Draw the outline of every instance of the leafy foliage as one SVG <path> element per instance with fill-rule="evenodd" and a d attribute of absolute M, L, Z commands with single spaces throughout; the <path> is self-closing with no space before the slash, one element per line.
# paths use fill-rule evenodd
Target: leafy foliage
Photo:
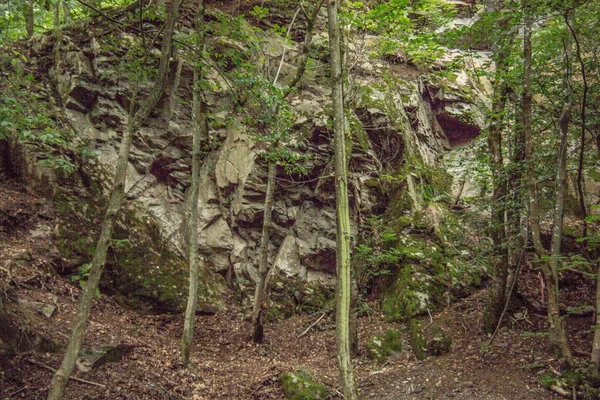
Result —
<path fill-rule="evenodd" d="M 48 95 L 37 88 L 34 76 L 30 73 L 26 73 L 24 66 L 26 58 L 16 50 L 12 50 L 12 54 L 6 54 L 2 56 L 2 63 L 11 66 L 13 73 L 10 78 L 0 76 L 0 87 L 3 91 L 3 95 L 0 99 L 0 139 L 14 139 L 24 143 L 34 144 L 43 151 L 44 157 L 41 162 L 67 174 L 73 173 L 75 166 L 70 156 L 68 156 L 69 140 L 72 136 L 72 132 L 63 128 L 58 116 L 54 112 L 53 105 L 46 101 Z"/>
<path fill-rule="evenodd" d="M 82 265 L 78 269 L 78 273 L 71 276 L 71 282 L 78 282 L 81 289 L 85 290 L 87 283 L 86 279 L 88 278 L 92 265 L 91 263 L 87 263 Z M 101 294 L 98 288 L 96 288 L 95 297 L 99 298 Z"/>

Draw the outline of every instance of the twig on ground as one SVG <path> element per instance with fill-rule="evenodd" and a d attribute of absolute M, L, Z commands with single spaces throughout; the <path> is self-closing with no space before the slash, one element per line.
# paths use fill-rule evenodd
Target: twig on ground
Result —
<path fill-rule="evenodd" d="M 19 393 L 29 388 L 29 386 L 26 386 L 22 387 L 22 388 L 15 391 L 9 394 L 9 398 L 10 398 Z"/>
<path fill-rule="evenodd" d="M 85 380 L 80 378 L 72 377 L 72 376 L 68 379 L 82 383 L 91 385 L 104 388 L 106 387 L 106 385 L 91 381 Z M 25 360 L 35 365 L 37 365 L 54 373 L 56 373 L 55 369 L 47 365 L 37 361 L 29 359 Z"/>
<path fill-rule="evenodd" d="M 299 338 L 307 334 L 312 327 L 314 326 L 319 322 L 325 317 L 326 313 L 323 313 L 318 319 L 307 328 L 304 332 L 297 336 Z"/>

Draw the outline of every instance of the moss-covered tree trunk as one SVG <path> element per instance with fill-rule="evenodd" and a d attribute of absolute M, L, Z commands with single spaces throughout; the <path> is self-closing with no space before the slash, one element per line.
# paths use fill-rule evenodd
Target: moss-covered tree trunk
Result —
<path fill-rule="evenodd" d="M 343 78 L 340 42 L 340 30 L 337 0 L 328 0 L 328 25 L 330 52 L 331 85 L 332 91 L 334 137 L 336 204 L 336 219 L 337 223 L 336 242 L 337 285 L 336 290 L 336 343 L 339 369 L 344 397 L 348 400 L 358 399 L 358 394 L 354 379 L 351 358 L 350 331 L 349 327 L 350 319 L 351 286 L 350 253 L 350 241 L 351 237 L 348 195 L 348 179 L 345 136 L 343 85 Z"/>
<path fill-rule="evenodd" d="M 124 196 L 124 192 L 129 152 L 133 136 L 161 98 L 164 92 L 168 76 L 174 26 L 177 18 L 179 2 L 175 0 L 171 4 L 165 27 L 162 45 L 158 76 L 149 96 L 134 115 L 130 116 L 126 129 L 123 135 L 116 166 L 115 176 L 107 210 L 104 219 L 100 236 L 97 243 L 88 280 L 82 295 L 69 342 L 61 365 L 54 375 L 49 389 L 48 400 L 57 400 L 62 397 L 67 381 L 71 374 L 80 349 L 93 298 L 98 286 L 105 265 L 107 250 Z"/>
<path fill-rule="evenodd" d="M 190 189 L 190 207 L 188 223 L 189 239 L 189 285 L 188 300 L 185 315 L 184 326 L 180 352 L 183 365 L 189 365 L 191 346 L 193 342 L 195 319 L 198 300 L 199 276 L 200 261 L 198 255 L 198 211 L 200 171 L 202 156 L 202 144 L 207 141 L 208 133 L 206 122 L 206 108 L 201 84 L 204 77 L 202 60 L 197 60 L 194 70 L 193 103 L 193 116 L 194 124 L 192 154 L 192 177 Z M 199 0 L 196 18 L 196 29 L 198 37 L 198 50 L 201 54 L 204 50 L 205 34 L 205 13 L 204 0 Z M 178 65 L 178 75 L 180 72 L 180 65 Z"/>

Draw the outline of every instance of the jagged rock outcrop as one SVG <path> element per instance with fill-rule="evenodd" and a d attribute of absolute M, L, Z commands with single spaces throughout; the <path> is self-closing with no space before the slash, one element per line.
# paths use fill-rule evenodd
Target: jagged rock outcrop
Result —
<path fill-rule="evenodd" d="M 186 287 L 186 215 L 190 177 L 192 123 L 190 106 L 192 66 L 181 57 L 172 60 L 170 83 L 163 99 L 133 141 L 127 178 L 127 200 L 117 235 L 122 242 L 113 246 L 115 261 L 110 260 L 106 284 L 123 295 L 150 299 L 172 310 L 181 306 Z M 396 65 L 366 57 L 356 59 L 351 121 L 350 198 L 354 222 L 353 231 L 358 241 L 360 224 L 366 216 L 385 212 L 394 193 L 379 177 L 397 173 L 407 152 L 433 167 L 440 153 L 479 134 L 482 122 L 476 106 L 486 88 L 462 72 L 451 83 L 438 80 L 435 84 L 408 65 Z M 43 63 L 49 72 L 42 77 L 53 90 L 49 98 L 55 103 L 74 132 L 72 148 L 83 149 L 92 157 L 77 157 L 80 167 L 76 177 L 62 179 L 78 188 L 61 199 L 67 209 L 81 219 L 97 223 L 111 182 L 120 137 L 127 121 L 136 81 L 122 62 L 139 41 L 133 29 L 119 32 L 92 23 L 65 31 L 59 44 L 53 36 L 41 36 L 26 54 L 31 63 Z M 212 151 L 204 158 L 199 206 L 200 251 L 205 262 L 203 276 L 205 309 L 214 309 L 228 284 L 236 283 L 243 297 L 251 294 L 257 277 L 258 257 L 266 183 L 266 164 L 260 156 L 262 148 L 249 134 L 240 116 L 231 111 L 235 105 L 223 73 L 213 70 L 209 73 Z M 270 248 L 272 290 L 292 294 L 293 301 L 301 303 L 307 289 L 313 294 L 316 286 L 331 286 L 335 272 L 335 227 L 332 135 L 328 128 L 329 98 L 327 63 L 315 57 L 297 92 L 289 98 L 295 114 L 294 135 L 305 140 L 304 152 L 312 157 L 304 163 L 306 175 L 290 175 L 279 169 Z M 246 59 L 284 60 L 278 81 L 284 85 L 294 74 L 299 55 L 299 43 L 287 44 L 273 32 L 247 30 L 263 48 L 260 58 L 236 39 L 214 35 L 210 38 L 212 52 L 235 53 Z M 78 235 L 87 237 L 92 231 L 80 231 L 74 219 L 56 230 L 64 233 L 62 250 L 82 263 L 94 240 L 85 240 L 75 249 Z M 183 17 L 182 33 L 190 32 L 189 18 Z M 78 193 L 85 207 L 75 203 L 72 193 Z M 273 80 L 278 67 L 263 72 Z M 148 82 L 141 81 L 141 95 L 145 95 Z M 11 155 L 15 159 L 24 154 L 13 149 Z M 327 40 L 322 33 L 314 41 Z M 35 167 L 35 158 L 25 163 Z"/>

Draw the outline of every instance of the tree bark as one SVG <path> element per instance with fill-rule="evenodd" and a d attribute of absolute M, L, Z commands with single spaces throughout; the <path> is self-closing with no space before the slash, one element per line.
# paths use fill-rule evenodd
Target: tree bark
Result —
<path fill-rule="evenodd" d="M 189 232 L 189 287 L 188 300 L 185 314 L 183 334 L 180 351 L 183 365 L 188 365 L 190 360 L 191 346 L 193 342 L 195 319 L 198 300 L 199 277 L 200 261 L 198 255 L 198 211 L 200 171 L 202 156 L 202 144 L 206 142 L 208 137 L 208 132 L 206 118 L 206 108 L 201 83 L 204 78 L 203 61 L 197 60 L 194 70 L 193 103 L 193 115 L 194 125 L 192 155 L 192 177 L 190 189 L 190 208 L 188 224 Z M 201 54 L 204 50 L 205 36 L 205 13 L 204 0 L 199 0 L 196 18 L 196 29 L 198 37 L 198 49 Z M 178 76 L 181 72 L 181 59 L 178 66 Z M 170 95 L 174 96 L 175 88 Z M 172 105 L 169 112 L 172 114 Z M 174 98 L 170 98 L 173 103 Z"/>
<path fill-rule="evenodd" d="M 172 2 L 163 37 L 158 77 L 150 94 L 142 106 L 129 120 L 123 136 L 117 162 L 114 181 L 110 196 L 108 207 L 105 215 L 100 236 L 97 243 L 87 284 L 83 292 L 69 342 L 62 363 L 53 378 L 49 389 L 48 400 L 57 400 L 62 397 L 67 381 L 71 374 L 80 349 L 93 298 L 98 286 L 105 265 L 107 250 L 124 196 L 124 191 L 130 146 L 134 135 L 163 95 L 168 76 L 169 63 L 175 22 L 177 18 L 179 2 L 175 0 Z"/>
<path fill-rule="evenodd" d="M 348 187 L 345 133 L 345 121 L 343 90 L 343 77 L 340 42 L 340 27 L 338 17 L 338 0 L 328 0 L 328 24 L 330 51 L 330 60 L 333 114 L 335 165 L 336 211 L 337 222 L 336 243 L 337 284 L 336 291 L 336 342 L 338 361 L 343 393 L 346 400 L 353 400 L 358 399 L 358 394 L 354 379 L 351 360 L 350 335 L 349 328 L 351 291 L 350 242 L 351 237 L 348 196 Z"/>

